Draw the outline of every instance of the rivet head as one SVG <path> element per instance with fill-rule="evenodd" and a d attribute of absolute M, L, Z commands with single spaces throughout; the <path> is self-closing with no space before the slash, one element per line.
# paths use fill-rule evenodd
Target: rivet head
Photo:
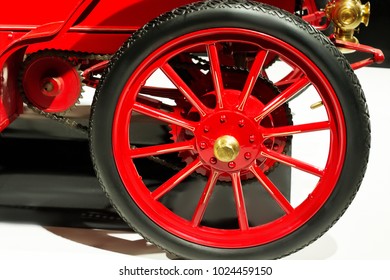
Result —
<path fill-rule="evenodd" d="M 201 142 L 200 144 L 200 148 L 203 150 L 207 148 L 207 144 L 205 142 Z"/>
<path fill-rule="evenodd" d="M 221 115 L 220 120 L 221 123 L 225 123 L 226 121 L 226 115 Z"/>
<path fill-rule="evenodd" d="M 246 152 L 244 155 L 245 159 L 247 160 L 251 159 L 252 156 L 250 152 Z"/>
<path fill-rule="evenodd" d="M 252 144 L 255 140 L 255 136 L 254 135 L 251 135 L 249 136 L 249 140 Z"/>
<path fill-rule="evenodd" d="M 214 165 L 215 164 L 217 163 L 217 159 L 215 157 L 211 157 L 210 159 L 210 163 Z"/>
<path fill-rule="evenodd" d="M 204 129 L 205 134 L 206 133 L 209 132 L 210 129 L 209 126 L 205 126 Z"/>
<path fill-rule="evenodd" d="M 236 163 L 232 161 L 228 163 L 228 167 L 232 169 L 236 167 Z"/>
<path fill-rule="evenodd" d="M 238 124 L 240 128 L 241 127 L 244 127 L 245 123 L 246 122 L 242 119 L 241 119 Z"/>

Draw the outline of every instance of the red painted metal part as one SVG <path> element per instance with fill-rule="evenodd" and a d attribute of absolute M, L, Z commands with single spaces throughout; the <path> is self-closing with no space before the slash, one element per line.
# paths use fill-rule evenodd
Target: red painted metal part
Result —
<path fill-rule="evenodd" d="M 325 7 L 317 7 L 315 0 L 305 0 L 303 4 L 303 11 L 304 15 L 302 17 L 303 19 L 315 27 L 316 29 L 321 30 L 326 30 L 329 26 L 331 22 L 326 16 L 325 12 L 322 9 Z"/>
<path fill-rule="evenodd" d="M 314 12 L 309 14 L 302 17 L 303 19 L 315 27 L 316 29 L 321 30 L 325 30 L 329 27 L 331 22 L 326 16 L 326 15 L 324 11 L 316 11 Z"/>
<path fill-rule="evenodd" d="M 17 79 L 18 77 L 22 59 L 24 54 L 24 50 L 19 50 L 7 56 L 0 57 L 0 120 L 0 131 L 6 128 L 11 122 L 15 120 L 22 111 L 22 102 L 19 94 L 18 93 L 18 83 Z"/>
<path fill-rule="evenodd" d="M 43 44 L 33 46 L 27 51 L 32 52 L 46 48 L 78 50 L 79 51 L 101 53 L 112 53 L 116 51 L 124 41 L 136 30 L 154 18 L 163 13 L 184 5 L 194 2 L 190 0 L 182 0 L 160 1 L 157 6 L 155 0 L 138 0 L 116 1 L 115 4 L 108 0 L 87 1 L 96 3 L 96 7 L 90 11 L 86 17 L 79 21 L 75 25 L 67 26 L 64 30 L 70 31 L 60 38 Z M 28 1 L 8 1 L 2 5 L 2 11 L 18 11 L 18 13 L 5 13 L 0 20 L 0 34 L 2 30 L 8 35 L 11 33 L 28 32 L 44 24 L 63 21 L 74 8 L 77 4 L 77 0 L 61 1 L 53 9 L 53 2 L 49 0 L 39 0 L 34 2 Z M 295 6 L 295 1 L 288 1 L 266 0 L 261 2 L 267 3 L 284 9 L 293 13 Z M 31 14 L 31 10 L 37 11 Z M 106 44 L 100 44 L 103 40 Z"/>
<path fill-rule="evenodd" d="M 14 49 L 29 45 L 52 40 L 56 37 L 68 32 L 69 28 L 75 24 L 76 22 L 89 7 L 93 4 L 94 0 L 79 0 L 72 11 L 68 17 L 63 20 L 59 21 L 51 22 L 47 22 L 43 24 L 38 26 L 27 33 L 18 39 L 13 41 L 4 49 L 0 50 L 0 56 L 4 56 L 8 52 L 10 52 Z"/>
<path fill-rule="evenodd" d="M 133 26 L 140 27 L 162 13 L 172 10 L 181 6 L 195 2 L 190 0 L 176 0 L 164 1 L 146 0 L 126 0 L 113 2 L 109 0 L 92 0 L 97 4 L 95 8 L 88 12 L 88 16 L 78 23 L 78 26 L 87 28 L 101 26 Z M 51 0 L 38 0 L 34 1 L 22 0 L 17 1 L 3 1 L 2 8 L 3 13 L 1 19 L 1 24 L 8 25 L 41 25 L 50 22 L 62 21 L 72 12 L 80 0 L 76 0 L 56 1 L 55 3 Z M 295 1 L 263 0 L 265 1 L 258 1 L 282 8 L 288 11 L 293 12 L 295 8 Z"/>
<path fill-rule="evenodd" d="M 24 91 L 26 96 L 32 104 L 41 110 L 50 113 L 56 113 L 63 112 L 71 108 L 79 99 L 82 85 L 81 82 L 81 77 L 76 68 L 70 63 L 61 57 L 45 56 L 43 57 L 39 57 L 28 63 L 24 72 L 23 79 L 22 77 Z"/>
<path fill-rule="evenodd" d="M 332 88 L 323 74 L 308 57 L 293 47 L 271 36 L 253 31 L 231 28 L 219 28 L 195 32 L 170 41 L 149 55 L 134 72 L 124 89 L 118 103 L 113 125 L 113 151 L 118 170 L 126 189 L 138 205 L 153 221 L 166 230 L 186 240 L 208 246 L 226 248 L 242 248 L 264 244 L 287 235 L 306 223 L 321 207 L 332 192 L 342 168 L 346 146 L 346 135 L 342 109 Z M 278 127 L 264 127 L 260 121 L 300 92 L 308 84 L 314 85 L 319 93 L 328 115 L 328 121 Z M 216 106 L 212 108 L 206 106 L 167 63 L 170 58 L 195 47 L 203 48 L 208 55 L 214 86 L 213 93 L 216 98 Z M 313 132 L 322 130 L 329 131 L 332 138 L 327 160 L 324 168 L 318 168 L 308 163 L 272 150 L 265 146 L 265 140 L 274 137 Z M 252 91 L 251 80 L 260 73 L 266 52 L 262 47 L 279 54 L 282 60 L 289 61 L 289 65 L 299 69 L 302 75 L 297 82 L 289 85 L 283 92 L 265 105 L 249 96 Z M 174 83 L 182 94 L 199 114 L 199 121 L 194 121 L 174 112 L 170 113 L 155 107 L 143 104 L 137 97 L 144 83 L 157 68 L 161 68 Z M 315 187 L 299 205 L 293 206 L 283 195 L 263 171 L 256 159 L 258 155 L 275 160 L 280 163 L 303 171 L 320 179 Z M 219 63 L 220 55 L 216 50 L 219 43 L 235 41 L 257 48 L 257 55 L 242 91 L 236 91 L 225 87 Z M 182 127 L 193 137 L 189 140 L 134 149 L 130 148 L 130 130 L 135 112 L 157 120 Z M 147 188 L 138 173 L 134 159 L 189 150 L 195 152 L 198 156 L 164 183 L 152 191 Z M 282 217 L 261 225 L 249 225 L 240 172 L 251 172 L 285 213 Z M 201 225 L 201 222 L 214 188 L 218 180 L 224 174 L 230 176 L 238 220 L 238 229 L 224 229 Z M 208 179 L 191 219 L 184 219 L 164 206 L 160 200 L 200 167 L 205 167 L 209 170 Z M 218 137 L 231 134 L 240 144 L 241 151 L 233 164 L 219 162 L 213 155 L 211 149 Z M 249 153 L 254 156 L 246 158 Z"/>
<path fill-rule="evenodd" d="M 319 11 L 319 7 L 317 7 L 315 0 L 305 0 L 303 1 L 303 5 L 302 9 L 308 14 L 312 14 L 316 12 L 317 11 Z"/>
<path fill-rule="evenodd" d="M 368 54 L 372 55 L 372 57 L 365 59 L 356 62 L 351 64 L 352 69 L 356 70 L 370 65 L 375 63 L 380 64 L 384 62 L 385 58 L 383 52 L 379 49 L 374 48 L 370 46 L 348 42 L 337 40 L 332 35 L 331 38 L 332 40 L 336 46 L 342 49 L 346 49 Z"/>

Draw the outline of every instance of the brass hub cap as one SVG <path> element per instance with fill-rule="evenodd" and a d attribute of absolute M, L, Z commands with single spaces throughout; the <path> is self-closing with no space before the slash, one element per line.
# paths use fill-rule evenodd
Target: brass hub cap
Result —
<path fill-rule="evenodd" d="M 239 142 L 232 136 L 228 135 L 224 135 L 224 136 L 219 137 L 216 141 L 214 145 L 214 154 L 217 159 L 223 162 L 230 162 L 235 160 L 239 154 L 240 148 Z"/>

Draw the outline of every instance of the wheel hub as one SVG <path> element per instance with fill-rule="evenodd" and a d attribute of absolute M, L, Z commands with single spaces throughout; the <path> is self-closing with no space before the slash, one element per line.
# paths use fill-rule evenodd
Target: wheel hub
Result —
<path fill-rule="evenodd" d="M 223 73 L 226 83 L 226 88 L 231 88 L 224 91 L 225 109 L 242 114 L 245 114 L 248 119 L 252 119 L 256 117 L 260 108 L 263 108 L 265 104 L 269 102 L 279 93 L 272 83 L 264 78 L 259 77 L 252 94 L 247 101 L 244 112 L 238 112 L 236 106 L 244 84 L 247 72 L 225 68 Z M 268 127 L 286 126 L 291 124 L 291 114 L 287 105 L 276 110 L 260 123 L 255 125 L 257 130 L 260 127 Z M 289 149 L 288 137 L 275 137 L 266 139 L 265 138 L 263 143 L 265 147 L 279 153 L 283 153 Z M 199 95 L 202 102 L 209 108 L 216 108 L 216 95 L 215 91 L 200 93 L 198 88 L 194 89 L 195 85 L 192 85 L 193 90 Z M 176 142 L 188 140 L 186 130 L 175 125 L 170 125 L 171 140 Z M 277 164 L 275 160 L 269 158 L 265 158 L 260 155 L 256 158 L 256 162 L 265 173 L 271 172 Z M 188 164 L 192 162 L 198 157 L 198 152 L 184 151 L 179 153 L 182 160 Z M 198 122 L 200 118 L 199 114 L 195 108 L 190 108 L 185 115 L 189 120 Z M 210 170 L 210 167 L 215 165 L 204 165 L 196 170 L 197 173 L 206 176 Z M 252 172 L 247 169 L 245 170 L 240 170 L 240 177 L 244 180 L 253 178 Z M 205 78 L 196 80 L 196 85 L 207 85 L 209 79 Z M 231 177 L 226 173 L 219 176 L 219 181 L 230 181 Z M 242 154 L 248 161 L 255 156 L 251 151 L 242 153 L 241 149 Z M 248 122 L 243 119 L 240 120 L 238 126 L 245 126 Z M 217 117 L 216 124 L 211 124 L 209 128 L 214 129 L 212 125 L 219 125 L 220 121 Z M 211 162 L 215 162 L 219 159 L 214 155 L 214 159 L 210 159 Z M 205 125 L 205 132 L 209 129 L 208 125 Z M 229 131 L 225 134 L 231 136 Z M 212 88 L 212 84 L 211 86 L 205 88 Z M 238 128 L 235 125 L 234 129 Z"/>
<path fill-rule="evenodd" d="M 42 82 L 42 86 L 41 91 L 44 96 L 53 97 L 58 96 L 61 92 L 63 86 L 63 82 L 61 78 L 55 78 L 51 77 L 49 78 L 44 78 Z"/>
<path fill-rule="evenodd" d="M 203 120 L 199 128 L 195 133 L 198 152 L 200 157 L 206 166 L 225 172 L 236 172 L 245 169 L 257 158 L 260 151 L 260 145 L 262 142 L 262 137 L 259 128 L 255 121 L 237 110 L 224 110 L 215 113 Z"/>

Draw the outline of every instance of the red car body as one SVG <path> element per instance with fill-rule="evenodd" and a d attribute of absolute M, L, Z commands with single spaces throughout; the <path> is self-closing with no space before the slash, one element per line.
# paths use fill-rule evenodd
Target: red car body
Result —
<path fill-rule="evenodd" d="M 19 97 L 16 79 L 19 73 L 24 54 L 46 49 L 68 50 L 99 54 L 114 54 L 128 37 L 136 30 L 157 16 L 178 7 L 193 2 L 186 0 L 159 1 L 157 6 L 154 0 L 137 0 L 117 1 L 114 5 L 112 1 L 104 0 L 99 1 L 87 0 L 82 1 L 78 0 L 62 1 L 38 0 L 40 1 L 7 1 L 2 4 L 2 15 L 0 21 L 0 63 L 2 82 L 0 89 L 0 131 L 7 127 L 22 111 L 21 107 L 22 103 Z M 278 6 L 291 12 L 295 9 L 296 1 L 284 1 L 268 0 L 263 2 Z"/>

